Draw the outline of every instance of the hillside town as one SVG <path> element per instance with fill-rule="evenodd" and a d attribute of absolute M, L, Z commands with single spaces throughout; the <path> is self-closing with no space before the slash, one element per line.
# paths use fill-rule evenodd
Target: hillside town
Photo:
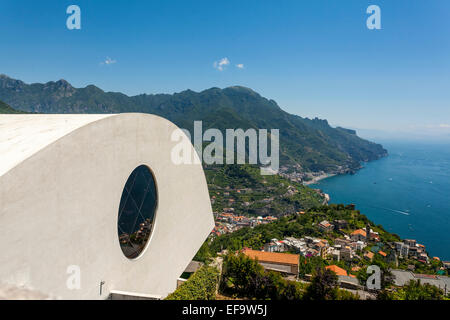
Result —
<path fill-rule="evenodd" d="M 371 265 L 382 265 L 385 270 L 389 270 L 389 282 L 396 286 L 403 286 L 408 278 L 430 281 L 446 292 L 450 270 L 450 262 L 441 261 L 439 257 L 429 256 L 425 245 L 413 239 L 401 239 L 398 235 L 385 231 L 382 226 L 374 224 L 352 204 L 328 204 L 330 198 L 323 191 L 305 186 L 316 182 L 331 175 L 324 172 L 305 173 L 291 168 L 282 168 L 279 175 L 268 177 L 261 177 L 253 167 L 232 167 L 221 169 L 210 167 L 206 172 L 213 182 L 209 184 L 211 203 L 214 211 L 215 225 L 206 243 L 211 256 L 217 256 L 221 251 L 241 252 L 250 257 L 256 259 L 266 270 L 278 272 L 287 279 L 308 283 L 316 267 L 322 267 L 332 271 L 338 276 L 339 284 L 344 290 L 352 290 L 363 299 L 374 299 L 373 292 L 368 291 L 364 280 L 367 276 L 367 268 Z M 237 174 L 246 177 L 246 182 L 242 183 L 235 180 Z"/>
<path fill-rule="evenodd" d="M 333 245 L 328 240 L 306 236 L 302 238 L 287 237 L 281 240 L 273 239 L 264 245 L 263 251 L 270 252 L 295 252 L 300 254 L 305 257 L 311 257 L 318 256 L 325 258 L 329 257 L 337 261 L 345 260 L 349 262 L 355 259 L 361 260 L 360 254 L 367 247 L 369 243 L 373 243 L 369 250 L 362 255 L 371 261 L 376 253 L 392 261 L 396 261 L 399 259 L 414 259 L 425 264 L 430 262 L 425 246 L 412 239 L 407 239 L 390 244 L 385 244 L 381 243 L 379 234 L 371 229 L 369 225 L 364 229 L 357 229 L 348 234 L 344 231 L 348 226 L 348 222 L 344 220 L 338 220 L 331 222 L 324 220 L 318 224 L 318 229 L 326 234 L 336 229 L 343 236 L 333 239 Z M 279 218 L 270 215 L 266 216 L 251 217 L 235 214 L 233 208 L 224 208 L 224 212 L 220 213 L 215 213 L 215 226 L 211 233 L 211 236 L 218 236 L 236 231 L 244 227 L 248 227 L 252 228 L 261 224 L 267 224 L 275 221 Z M 385 246 L 394 248 L 391 255 L 389 255 L 381 249 Z M 305 214 L 305 211 L 300 211 L 296 214 Z M 437 256 L 432 258 L 436 260 L 440 260 Z"/>
<path fill-rule="evenodd" d="M 295 279 L 306 282 L 311 275 L 305 274 L 302 279 L 298 277 L 301 258 L 306 264 L 308 260 L 316 257 L 328 262 L 326 268 L 337 274 L 341 288 L 355 292 L 365 299 L 375 298 L 357 278 L 358 272 L 378 258 L 396 267 L 392 269 L 392 280 L 394 284 L 401 286 L 408 282 L 404 279 L 421 279 L 439 287 L 447 293 L 450 288 L 450 278 L 446 276 L 450 271 L 450 262 L 442 261 L 442 266 L 436 274 L 429 274 L 415 273 L 416 263 L 429 267 L 433 261 L 441 261 L 438 257 L 429 257 L 425 246 L 412 239 L 405 239 L 401 241 L 383 243 L 379 234 L 368 223 L 365 228 L 349 229 L 349 222 L 343 219 L 337 219 L 332 221 L 322 220 L 316 226 L 323 237 L 304 236 L 298 237 L 287 236 L 281 239 L 273 238 L 258 249 L 244 247 L 242 252 L 246 255 L 257 260 L 266 270 L 279 272 L 288 279 Z M 278 218 L 270 215 L 253 217 L 236 214 L 234 208 L 224 208 L 223 212 L 215 214 L 215 226 L 210 235 L 212 238 L 235 232 L 245 227 L 253 229 L 257 226 L 276 222 Z M 298 211 L 295 215 L 300 216 L 307 214 L 305 211 Z M 351 204 L 349 208 L 355 208 Z"/>
<path fill-rule="evenodd" d="M 211 233 L 211 235 L 219 236 L 228 233 L 236 231 L 244 227 L 253 227 L 257 225 L 270 223 L 277 220 L 277 217 L 269 216 L 261 217 L 263 216 L 253 217 L 249 217 L 241 215 L 234 215 L 234 208 L 224 208 L 224 212 L 219 214 L 215 213 L 214 215 L 215 219 L 215 226 Z"/>

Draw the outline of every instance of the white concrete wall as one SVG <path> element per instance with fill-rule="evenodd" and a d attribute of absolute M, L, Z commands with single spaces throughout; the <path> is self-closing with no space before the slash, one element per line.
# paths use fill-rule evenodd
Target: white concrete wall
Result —
<path fill-rule="evenodd" d="M 72 131 L 25 159 L 0 177 L 0 282 L 28 287 L 49 295 L 66 299 L 105 299 L 111 290 L 125 291 L 165 296 L 176 288 L 176 281 L 212 229 L 214 224 L 206 181 L 201 165 L 175 165 L 170 158 L 170 152 L 175 143 L 170 141 L 170 135 L 176 126 L 163 118 L 146 114 L 121 114 L 98 119 Z M 117 230 L 118 209 L 124 185 L 132 171 L 141 164 L 148 165 L 154 173 L 158 191 L 158 207 L 153 231 L 148 245 L 143 254 L 135 260 L 129 260 L 123 254 L 120 247 Z M 81 290 L 69 290 L 65 284 L 69 276 L 66 272 L 69 265 L 78 265 L 81 269 Z M 102 297 L 99 293 L 101 280 L 105 282 Z M 42 119 L 46 115 L 28 115 Z"/>

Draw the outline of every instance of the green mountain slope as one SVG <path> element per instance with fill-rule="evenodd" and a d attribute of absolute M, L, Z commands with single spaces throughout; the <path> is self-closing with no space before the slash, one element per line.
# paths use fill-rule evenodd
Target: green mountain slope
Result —
<path fill-rule="evenodd" d="M 322 194 L 306 186 L 289 180 L 278 175 L 274 175 L 262 176 L 258 167 L 249 165 L 225 165 L 223 166 L 205 166 L 205 172 L 209 190 L 212 206 L 214 212 L 223 212 L 225 208 L 234 208 L 235 213 L 255 216 L 262 215 L 268 215 L 279 216 L 290 214 L 324 204 L 326 200 Z"/>
<path fill-rule="evenodd" d="M 0 114 L 16 114 L 23 113 L 23 112 L 15 110 L 5 103 L 1 101 L 0 102 Z"/>
<path fill-rule="evenodd" d="M 203 120 L 203 129 L 216 128 L 223 130 L 227 128 L 253 128 L 280 129 L 280 161 L 282 165 L 300 165 L 303 171 L 345 172 L 354 170 L 360 166 L 360 162 L 374 160 L 386 155 L 386 150 L 380 145 L 359 138 L 354 131 L 341 128 L 332 128 L 326 120 L 304 118 L 284 112 L 275 101 L 267 99 L 250 89 L 237 86 L 223 89 L 213 88 L 199 92 L 188 90 L 173 94 L 140 95 L 130 97 L 121 93 L 104 91 L 92 85 L 82 88 L 73 88 L 65 79 L 55 82 L 27 84 L 19 80 L 12 79 L 4 75 L 0 75 L 0 98 L 17 109 L 29 112 L 50 113 L 103 113 L 140 112 L 156 114 L 171 120 L 180 127 L 192 130 L 194 120 Z"/>

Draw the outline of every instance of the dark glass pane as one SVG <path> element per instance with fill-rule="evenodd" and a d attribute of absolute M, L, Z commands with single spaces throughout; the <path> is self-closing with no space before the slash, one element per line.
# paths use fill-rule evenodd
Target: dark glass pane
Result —
<path fill-rule="evenodd" d="M 141 165 L 132 172 L 125 185 L 122 195 L 119 207 L 118 232 L 121 248 L 126 257 L 132 259 L 137 257 L 143 250 L 150 236 L 154 222 L 156 208 L 157 206 L 157 193 L 155 181 L 151 172 L 147 166 Z"/>

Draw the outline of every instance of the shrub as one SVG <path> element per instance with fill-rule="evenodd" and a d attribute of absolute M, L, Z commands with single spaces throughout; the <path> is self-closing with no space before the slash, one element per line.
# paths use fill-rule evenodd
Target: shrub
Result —
<path fill-rule="evenodd" d="M 431 285 L 427 283 L 421 284 L 420 280 L 416 281 L 410 279 L 410 282 L 404 286 L 404 287 L 397 291 L 397 298 L 400 300 L 443 300 L 444 296 L 444 291 L 435 286 Z"/>
<path fill-rule="evenodd" d="M 166 300 L 214 300 L 215 298 L 216 287 L 219 279 L 219 272 L 217 268 L 209 266 L 203 266 L 198 270 L 184 283 L 172 293 L 166 297 Z"/>
<path fill-rule="evenodd" d="M 304 290 L 304 285 L 297 282 L 284 279 L 279 273 L 273 272 L 266 272 L 258 262 L 241 253 L 237 255 L 231 254 L 226 256 L 224 260 L 221 288 L 222 292 L 226 294 L 236 295 L 243 297 L 258 299 L 285 300 L 298 300 L 302 299 Z"/>
<path fill-rule="evenodd" d="M 311 282 L 306 291 L 305 298 L 307 300 L 336 300 L 338 297 L 338 280 L 337 275 L 333 272 L 327 269 L 321 268 L 317 268 L 314 276 Z"/>
<path fill-rule="evenodd" d="M 338 289 L 337 294 L 336 300 L 360 300 L 360 296 L 357 294 L 353 294 L 352 292 L 342 289 Z"/>

